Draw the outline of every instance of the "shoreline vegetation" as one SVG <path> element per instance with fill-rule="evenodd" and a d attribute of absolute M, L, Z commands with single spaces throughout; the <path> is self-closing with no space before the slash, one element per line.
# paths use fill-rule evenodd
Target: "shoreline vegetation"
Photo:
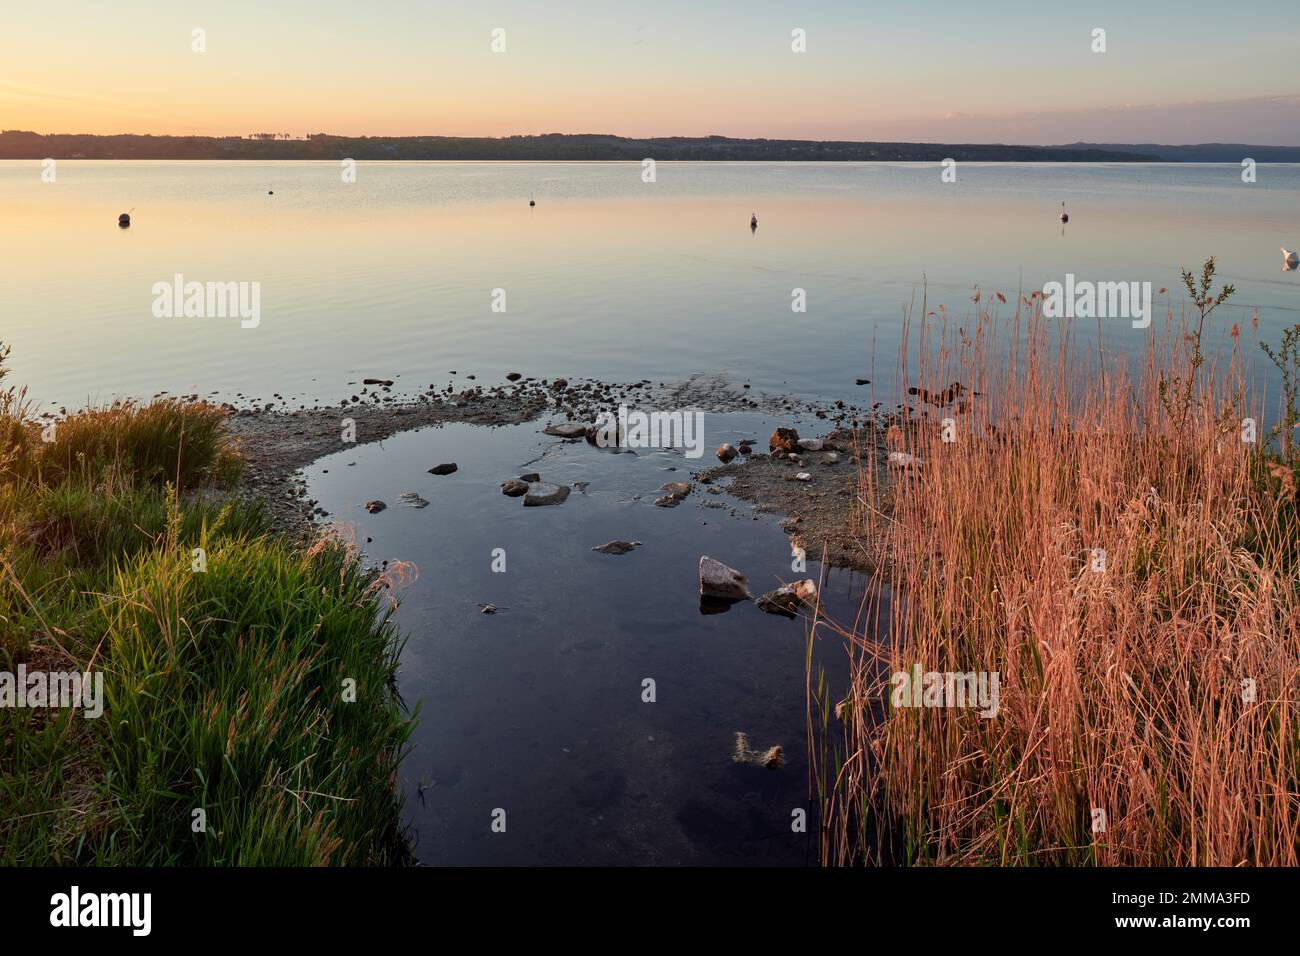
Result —
<path fill-rule="evenodd" d="M 400 640 L 389 619 L 401 568 L 380 574 L 363 568 L 356 550 L 333 536 L 304 545 L 271 533 L 259 504 L 220 493 L 238 476 L 241 463 L 225 428 L 226 410 L 206 403 L 169 400 L 88 410 L 62 419 L 52 442 L 24 420 L 24 392 L 0 390 L 3 453 L 0 457 L 0 671 L 102 673 L 104 715 L 93 720 L 68 707 L 0 707 L 0 863 L 7 865 L 388 865 L 408 860 L 394 773 L 405 750 L 412 720 L 395 689 Z"/>
<path fill-rule="evenodd" d="M 821 852 L 824 864 L 910 865 L 1296 866 L 1300 859 L 1300 514 L 1300 462 L 1295 437 L 1300 326 L 1285 333 L 1282 349 L 1262 348 L 1283 373 L 1282 409 L 1269 433 L 1250 389 L 1240 327 L 1215 330 L 1222 348 L 1208 349 L 1212 313 L 1234 290 L 1213 291 L 1213 259 L 1198 278 L 1184 271 L 1189 303 L 1152 338 L 1134 379 L 1120 356 L 1080 347 L 1070 322 L 1044 320 L 1040 294 L 1020 298 L 1006 320 L 987 301 L 960 324 L 925 307 L 905 331 L 901 370 L 920 368 L 920 389 L 966 381 L 981 396 L 963 410 L 935 407 L 890 428 L 887 443 L 907 463 L 887 485 L 872 459 L 864 459 L 861 500 L 879 502 L 885 548 L 862 624 L 837 628 L 852 656 L 851 688 L 841 700 L 829 696 L 824 674 L 809 670 L 809 729 L 823 819 Z M 919 672 L 1001 678 L 992 720 L 975 709 L 893 696 L 890 688 Z M 879 594 L 894 592 L 888 614 Z"/>
<path fill-rule="evenodd" d="M 30 131 L 6 130 L 0 133 L 0 159 L 183 160 L 324 161 L 350 159 L 361 161 L 640 161 L 651 156 L 657 161 L 757 162 L 788 161 L 827 162 L 941 162 L 947 158 L 961 162 L 1157 162 L 1161 158 L 1152 152 L 1074 144 L 1063 148 L 998 144 L 948 144 L 729 138 L 721 136 L 636 138 L 594 134 L 556 134 L 498 137 L 406 136 L 338 136 L 320 132 L 303 138 L 284 138 L 282 134 L 264 133 L 243 137 L 59 134 L 40 134 Z"/>
<path fill-rule="evenodd" d="M 1078 346 L 1071 323 L 1044 320 L 1041 294 L 1020 297 L 1003 318 L 989 297 L 959 322 L 941 308 L 907 317 L 898 380 L 918 407 L 807 407 L 826 433 L 784 455 L 776 443 L 692 475 L 765 512 L 786 514 L 782 526 L 810 557 L 867 573 L 873 595 L 851 626 L 814 616 L 809 638 L 844 641 L 850 674 L 808 673 L 811 782 L 821 806 L 821 862 L 830 865 L 1296 865 L 1300 860 L 1300 574 L 1299 327 L 1264 352 L 1283 374 L 1279 427 L 1246 438 L 1246 421 L 1265 421 L 1251 394 L 1239 327 L 1212 333 L 1211 313 L 1233 290 L 1214 291 L 1212 259 L 1177 317 L 1171 305 L 1133 380 L 1122 356 Z M 354 418 L 361 442 L 436 423 L 518 424 L 543 417 L 583 424 L 620 401 L 755 411 L 786 421 L 799 412 L 787 398 L 729 390 L 711 378 L 674 388 L 532 379 L 395 400 L 388 381 L 336 408 L 254 412 L 176 397 L 82 411 L 59 420 L 54 441 L 43 441 L 22 390 L 0 388 L 0 669 L 102 671 L 106 714 L 96 721 L 66 710 L 0 708 L 0 862 L 10 864 L 189 865 L 378 865 L 410 862 L 394 778 L 414 720 L 395 689 L 401 639 L 390 619 L 407 567 L 367 570 L 354 546 L 312 524 L 315 510 L 295 477 L 299 468 L 339 447 L 339 418 Z M 891 674 L 920 672 L 995 674 L 1001 697 L 989 711 L 890 705 Z"/>

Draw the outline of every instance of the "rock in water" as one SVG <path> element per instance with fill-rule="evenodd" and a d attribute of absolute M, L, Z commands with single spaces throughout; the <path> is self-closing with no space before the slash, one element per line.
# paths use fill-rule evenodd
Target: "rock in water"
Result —
<path fill-rule="evenodd" d="M 618 555 L 627 554 L 642 543 L 638 541 L 632 542 L 621 540 L 612 540 L 602 545 L 594 547 L 591 550 L 607 554 Z"/>
<path fill-rule="evenodd" d="M 534 506 L 557 505 L 563 503 L 569 495 L 571 490 L 568 485 L 558 485 L 542 482 L 537 482 L 530 485 L 524 497 L 524 506 Z"/>
<path fill-rule="evenodd" d="M 573 440 L 586 437 L 587 431 L 587 426 L 575 423 L 561 423 L 546 426 L 543 430 L 544 434 L 569 440 Z"/>
<path fill-rule="evenodd" d="M 660 490 L 667 492 L 676 497 L 684 497 L 690 494 L 691 487 L 689 482 L 669 482 L 662 485 Z"/>
<path fill-rule="evenodd" d="M 521 480 L 511 479 L 501 483 L 501 489 L 503 494 L 509 497 L 519 497 L 525 495 L 529 489 L 528 483 Z"/>
<path fill-rule="evenodd" d="M 791 617 L 795 616 L 801 603 L 815 606 L 817 599 L 817 589 L 816 582 L 810 578 L 787 585 L 766 593 L 757 599 L 757 605 L 762 610 Z"/>
<path fill-rule="evenodd" d="M 822 439 L 800 439 L 798 443 L 799 448 L 806 451 L 821 451 L 824 443 Z"/>
<path fill-rule="evenodd" d="M 414 492 L 407 491 L 402 493 L 398 498 L 402 503 L 416 509 L 421 509 L 428 506 L 429 502 L 418 494 Z"/>
<path fill-rule="evenodd" d="M 816 582 L 812 579 L 805 579 L 790 586 L 799 600 L 807 604 L 815 604 L 818 594 Z"/>
<path fill-rule="evenodd" d="M 428 472 L 434 475 L 447 475 L 455 472 L 459 469 L 456 463 L 443 463 L 430 468 Z"/>
<path fill-rule="evenodd" d="M 515 372 L 511 372 L 506 375 L 507 380 L 513 382 L 517 381 L 522 378 L 522 374 Z"/>
<path fill-rule="evenodd" d="M 529 473 L 521 474 L 518 479 L 519 480 L 526 483 L 531 483 L 540 481 L 540 475 L 534 471 Z"/>
<path fill-rule="evenodd" d="M 716 457 L 724 463 L 728 463 L 736 458 L 739 452 L 735 447 L 728 443 L 723 442 L 718 448 L 716 452 Z"/>
<path fill-rule="evenodd" d="M 669 494 L 657 498 L 654 503 L 657 506 L 667 508 L 673 508 L 678 506 L 682 502 L 682 497 L 675 495 Z"/>
<path fill-rule="evenodd" d="M 765 612 L 777 614 L 792 618 L 796 616 L 798 608 L 798 601 L 792 590 L 787 586 L 767 592 L 759 597 L 756 602 L 759 609 Z"/>
<path fill-rule="evenodd" d="M 730 600 L 742 600 L 750 597 L 747 579 L 743 574 L 708 556 L 702 556 L 699 563 L 700 592 L 702 596 Z"/>
<path fill-rule="evenodd" d="M 774 452 L 779 450 L 789 453 L 797 450 L 799 440 L 798 431 L 792 428 L 779 427 L 772 434 L 769 440 L 769 451 Z"/>
<path fill-rule="evenodd" d="M 369 513 L 374 514 L 383 511 L 387 506 L 382 500 L 371 500 L 364 503 L 364 507 Z"/>

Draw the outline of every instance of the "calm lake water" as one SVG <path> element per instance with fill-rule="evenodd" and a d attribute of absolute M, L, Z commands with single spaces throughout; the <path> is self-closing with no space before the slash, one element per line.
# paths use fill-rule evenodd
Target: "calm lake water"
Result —
<path fill-rule="evenodd" d="M 420 709 L 413 747 L 399 774 L 420 862 L 432 865 L 814 865 L 817 861 L 817 803 L 809 797 L 806 688 L 808 641 L 812 637 L 814 678 L 822 668 L 838 701 L 849 672 L 842 638 L 825 627 L 771 615 L 744 601 L 721 613 L 701 613 L 697 575 L 699 556 L 706 553 L 745 572 L 755 594 L 824 570 L 811 559 L 804 574 L 792 571 L 791 542 L 776 520 L 700 485 L 673 510 L 652 505 L 666 481 L 686 481 L 702 464 L 669 449 L 618 452 L 549 438 L 534 423 L 495 429 L 463 425 L 423 429 L 326 457 L 307 470 L 309 490 L 338 522 L 351 525 L 373 563 L 396 557 L 417 564 L 419 578 L 404 589 L 395 621 L 407 637 L 398 680 L 403 698 Z M 500 482 L 530 470 L 561 484 L 588 483 L 559 506 L 528 508 L 500 493 Z M 853 572 L 827 571 L 823 591 L 827 614 L 851 626 L 870 582 Z M 776 422 L 755 413 L 709 416 L 718 441 L 767 436 Z M 756 750 L 781 744 L 787 760 L 779 770 L 732 762 L 736 731 L 746 733 Z M 619 557 L 590 550 L 616 537 L 642 544 Z M 414 491 L 430 503 L 417 510 L 398 503 L 404 491 Z M 431 476 L 426 469 L 445 460 L 460 464 L 452 476 Z M 371 516 L 361 505 L 374 497 L 389 503 L 387 509 Z M 505 810 L 505 833 L 490 829 L 495 810 Z M 793 830 L 794 812 L 806 813 L 806 831 Z M 644 700 L 647 679 L 653 682 L 654 702 Z M 501 609 L 485 616 L 482 602 Z M 493 570 L 496 548 L 505 560 Z"/>
<path fill-rule="evenodd" d="M 456 369 L 492 383 L 512 369 L 529 375 L 668 380 L 721 371 L 758 388 L 826 398 L 851 398 L 855 376 L 886 383 L 894 370 L 902 310 L 926 281 L 930 299 L 961 315 L 976 284 L 988 292 L 1037 289 L 1070 273 L 1095 280 L 1147 280 L 1176 291 L 1179 269 L 1218 256 L 1221 276 L 1239 289 L 1224 318 L 1240 322 L 1258 308 L 1261 339 L 1276 341 L 1278 328 L 1300 321 L 1300 273 L 1281 273 L 1279 246 L 1300 246 L 1300 166 L 1261 166 L 1254 184 L 1243 184 L 1238 166 L 963 164 L 954 183 L 942 183 L 938 166 L 902 164 L 659 164 L 655 183 L 643 183 L 640 164 L 360 163 L 350 184 L 333 163 L 60 162 L 55 183 L 42 182 L 39 162 L 0 162 L 0 290 L 14 376 L 43 401 L 68 404 L 162 391 L 332 402 L 346 396 L 361 376 L 394 377 L 412 393 Z M 152 286 L 179 273 L 188 280 L 260 282 L 262 315 L 258 328 L 241 328 L 236 320 L 154 318 Z M 1105 332 L 1114 351 L 1140 347 L 1145 336 L 1121 321 Z M 791 312 L 793 288 L 806 289 L 807 313 Z M 505 289 L 506 312 L 492 312 L 493 289 Z M 1072 218 L 1063 230 L 1056 217 L 1064 199 Z M 116 216 L 130 209 L 134 224 L 119 231 Z"/>

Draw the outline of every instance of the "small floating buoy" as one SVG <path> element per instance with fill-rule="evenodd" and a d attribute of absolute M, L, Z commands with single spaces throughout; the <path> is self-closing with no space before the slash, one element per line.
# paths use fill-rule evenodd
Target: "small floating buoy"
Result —
<path fill-rule="evenodd" d="M 119 227 L 124 228 L 129 227 L 131 222 L 129 213 L 121 213 L 118 219 Z"/>
<path fill-rule="evenodd" d="M 1059 216 L 1060 222 L 1064 223 L 1068 223 L 1069 219 L 1069 215 L 1065 208 L 1065 204 L 1066 203 L 1062 202 L 1062 207 L 1061 212 Z"/>
<path fill-rule="evenodd" d="M 756 230 L 758 224 L 757 221 L 756 214 L 751 214 L 751 230 Z"/>
<path fill-rule="evenodd" d="M 530 195 L 530 200 L 529 204 L 530 208 L 535 206 L 536 204 L 534 199 L 533 198 L 531 192 Z"/>

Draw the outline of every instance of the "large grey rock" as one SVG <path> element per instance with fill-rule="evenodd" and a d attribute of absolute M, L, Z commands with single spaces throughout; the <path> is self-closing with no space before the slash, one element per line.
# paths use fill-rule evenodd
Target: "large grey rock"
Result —
<path fill-rule="evenodd" d="M 748 583 L 745 575 L 708 556 L 702 556 L 699 563 L 700 592 L 702 596 L 730 600 L 741 600 L 749 597 Z"/>

